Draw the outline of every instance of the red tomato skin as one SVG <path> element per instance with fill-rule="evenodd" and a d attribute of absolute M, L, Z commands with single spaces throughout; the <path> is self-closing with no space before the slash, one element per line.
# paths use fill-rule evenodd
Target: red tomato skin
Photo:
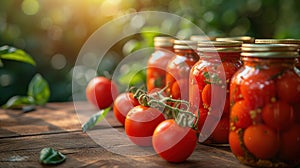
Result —
<path fill-rule="evenodd" d="M 86 96 L 88 101 L 100 109 L 106 108 L 110 106 L 113 102 L 113 101 L 116 97 L 118 93 L 118 89 L 116 84 L 112 81 L 104 77 L 100 76 L 92 79 L 88 84 L 86 88 Z"/>
<path fill-rule="evenodd" d="M 277 130 L 281 131 L 289 129 L 293 122 L 294 118 L 294 114 L 292 106 L 283 101 L 276 101 L 278 102 L 270 103 L 265 105 L 262 111 L 262 117 L 265 123 L 269 126 L 275 130 Z"/>
<path fill-rule="evenodd" d="M 213 143 L 220 144 L 226 144 L 228 143 L 229 127 L 229 118 L 227 117 L 222 117 L 220 121 L 218 123 L 214 131 L 212 132 L 211 137 L 211 139 L 215 142 Z"/>
<path fill-rule="evenodd" d="M 123 125 L 125 125 L 125 122 L 126 116 L 131 109 L 139 104 L 138 100 L 137 100 L 133 97 L 133 93 L 125 92 L 126 93 L 122 93 L 115 99 L 113 109 L 115 118 Z"/>
<path fill-rule="evenodd" d="M 271 129 L 265 125 L 264 124 L 260 124 L 258 125 L 254 125 L 250 126 L 245 130 L 243 138 L 246 148 L 255 156 L 260 159 L 270 159 L 274 157 L 277 153 L 280 145 L 278 137 L 276 133 Z"/>
<path fill-rule="evenodd" d="M 246 128 L 252 124 L 252 120 L 250 114 L 251 108 L 248 106 L 246 101 L 244 100 L 243 100 L 236 102 L 232 107 L 230 117 L 231 122 L 232 122 L 237 129 L 240 128 Z"/>
<path fill-rule="evenodd" d="M 158 125 L 154 132 L 153 137 L 153 141 L 152 141 L 154 149 L 159 156 L 169 162 L 173 162 L 177 163 L 185 161 L 193 152 L 196 147 L 197 142 L 197 138 L 195 130 L 192 129 L 187 127 L 184 128 L 175 123 L 174 119 L 168 119 Z"/>
<path fill-rule="evenodd" d="M 277 94 L 280 100 L 284 101 L 290 104 L 293 104 L 300 101 L 300 76 L 295 73 L 296 72 L 290 71 L 286 71 L 282 76 L 278 77 L 277 82 L 276 80 Z"/>
<path fill-rule="evenodd" d="M 241 146 L 241 144 L 239 136 L 237 132 L 238 131 L 231 131 L 229 134 L 229 143 L 232 153 L 236 156 L 244 156 L 244 152 Z"/>
<path fill-rule="evenodd" d="M 290 129 L 285 132 L 282 133 L 281 144 L 280 153 L 280 157 L 285 160 L 291 162 L 297 161 L 300 162 L 300 125 L 298 124 L 294 124 Z"/>
<path fill-rule="evenodd" d="M 147 107 L 140 105 L 138 105 L 131 109 L 127 115 L 125 121 L 125 131 L 129 139 L 134 143 L 140 146 L 151 146 L 152 144 L 152 136 L 155 129 L 158 124 L 165 120 L 165 119 L 162 113 L 158 110 L 153 108 Z"/>

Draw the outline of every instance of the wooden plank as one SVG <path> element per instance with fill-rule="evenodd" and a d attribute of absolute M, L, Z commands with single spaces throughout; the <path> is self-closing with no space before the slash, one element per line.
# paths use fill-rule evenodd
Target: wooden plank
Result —
<path fill-rule="evenodd" d="M 6 110 L 0 109 L 0 138 L 6 137 L 25 136 L 37 134 L 42 134 L 62 132 L 69 131 L 81 131 L 81 124 L 98 111 L 93 106 L 86 102 L 77 102 L 76 111 L 74 108 L 73 102 L 69 102 L 67 103 L 49 103 L 44 107 L 38 107 L 36 111 L 25 113 L 19 110 Z M 109 124 L 113 127 L 119 127 L 121 126 L 116 120 L 113 115 L 113 111 L 110 111 L 106 119 Z M 99 125 L 101 126 L 101 122 Z"/>
<path fill-rule="evenodd" d="M 175 164 L 169 163 L 163 160 L 158 155 L 140 156 L 131 156 L 132 151 L 128 151 L 128 155 L 122 155 L 110 152 L 97 144 L 90 139 L 87 134 L 72 132 L 74 133 L 68 133 L 21 137 L 17 138 L 6 138 L 0 139 L 0 167 L 42 167 L 38 162 L 39 151 L 45 147 L 53 147 L 68 156 L 66 162 L 61 165 L 64 167 L 97 167 L 101 166 L 108 167 L 164 167 L 240 167 L 247 167 L 240 164 L 229 151 L 199 144 L 190 158 L 185 163 Z M 125 146 L 120 145 L 113 148 L 119 148 L 119 150 Z M 136 150 L 137 146 L 131 146 L 131 150 Z M 105 143 L 111 143 L 108 138 Z"/>

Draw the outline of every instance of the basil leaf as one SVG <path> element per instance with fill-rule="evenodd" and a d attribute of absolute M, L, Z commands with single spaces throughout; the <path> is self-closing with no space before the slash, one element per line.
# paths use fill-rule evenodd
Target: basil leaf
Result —
<path fill-rule="evenodd" d="M 12 97 L 11 97 L 3 107 L 4 108 L 10 108 L 12 109 L 17 108 L 21 108 L 25 105 L 33 105 L 35 102 L 33 97 L 29 96 L 14 96 Z"/>
<path fill-rule="evenodd" d="M 34 98 L 35 102 L 35 104 L 39 105 L 43 105 L 46 104 L 50 96 L 50 90 L 47 82 L 40 74 L 36 74 L 31 81 L 29 85 L 28 92 L 28 96 L 32 96 Z"/>
<path fill-rule="evenodd" d="M 82 127 L 82 131 L 85 132 L 89 129 L 93 128 L 95 125 L 105 118 L 108 112 L 110 111 L 111 107 L 109 107 L 107 108 L 102 110 L 91 116 L 88 121 L 83 124 Z"/>
<path fill-rule="evenodd" d="M 58 164 L 63 162 L 64 160 L 65 162 L 66 156 L 59 152 L 51 148 L 45 148 L 41 150 L 39 158 L 39 162 L 43 164 Z"/>
<path fill-rule="evenodd" d="M 23 50 L 12 47 L 6 45 L 1 47 L 0 48 L 0 59 L 2 59 L 18 61 L 26 63 L 28 63 L 35 66 L 36 64 L 35 62 L 30 55 L 29 55 L 24 51 Z"/>

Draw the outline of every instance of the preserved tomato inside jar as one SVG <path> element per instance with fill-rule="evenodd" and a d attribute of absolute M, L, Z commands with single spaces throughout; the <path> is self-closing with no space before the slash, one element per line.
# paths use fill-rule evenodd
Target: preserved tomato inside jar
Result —
<path fill-rule="evenodd" d="M 209 144 L 224 144 L 228 143 L 229 125 L 229 112 L 230 108 L 229 93 L 229 83 L 233 75 L 241 65 L 240 59 L 241 47 L 242 42 L 236 41 L 224 42 L 226 41 L 215 41 L 211 42 L 205 41 L 207 42 L 199 42 L 198 47 L 198 51 L 200 56 L 200 60 L 193 67 L 190 73 L 189 89 L 190 88 L 189 100 L 192 105 L 198 106 L 200 113 L 200 119 L 198 123 L 198 129 L 200 132 L 200 136 L 199 141 Z"/>
<path fill-rule="evenodd" d="M 172 96 L 172 98 L 177 99 L 182 99 L 188 101 L 188 96 L 189 88 L 188 90 L 189 84 L 188 86 L 189 78 L 189 73 L 191 68 L 199 59 L 199 57 L 196 51 L 197 43 L 198 42 L 186 40 L 175 40 L 174 42 L 174 46 L 175 56 L 169 61 L 167 66 L 166 85 L 168 86 L 167 91 L 168 94 Z"/>
<path fill-rule="evenodd" d="M 300 123 L 297 117 L 300 113 L 299 109 L 300 99 L 300 75 L 295 70 L 296 58 L 298 57 L 297 46 L 285 44 L 243 44 L 242 49 L 241 57 L 244 64 L 232 78 L 230 85 L 230 100 L 231 104 L 230 117 L 230 127 L 229 142 L 231 149 L 234 154 L 242 163 L 257 167 L 293 167 L 300 164 Z"/>
<path fill-rule="evenodd" d="M 147 81 L 147 87 L 148 91 L 150 91 L 156 88 L 161 88 L 165 87 L 166 72 L 166 68 L 169 60 L 174 56 L 173 47 L 173 38 L 165 36 L 158 36 L 154 38 L 154 44 L 155 50 L 148 60 L 147 67 L 146 75 Z"/>

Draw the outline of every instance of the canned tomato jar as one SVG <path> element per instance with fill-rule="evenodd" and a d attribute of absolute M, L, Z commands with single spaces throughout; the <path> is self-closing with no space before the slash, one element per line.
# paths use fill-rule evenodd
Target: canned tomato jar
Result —
<path fill-rule="evenodd" d="M 154 44 L 155 50 L 152 54 L 148 60 L 147 67 L 146 75 L 147 83 L 147 88 L 149 92 L 155 88 L 161 88 L 165 87 L 166 72 L 166 68 L 169 60 L 174 56 L 173 47 L 173 43 L 174 39 L 170 37 L 166 36 L 158 36 L 154 38 Z"/>
<path fill-rule="evenodd" d="M 199 59 L 199 57 L 196 51 L 197 46 L 197 42 L 196 41 L 184 40 L 175 40 L 174 43 L 174 48 L 175 56 L 169 61 L 167 66 L 166 85 L 168 86 L 167 93 L 173 97 L 171 98 L 177 99 L 181 99 L 189 101 L 188 100 L 188 91 L 189 73 L 191 68 Z"/>
<path fill-rule="evenodd" d="M 233 74 L 236 72 L 241 65 L 240 57 L 242 41 L 214 41 L 210 42 L 198 42 L 198 54 L 200 55 L 200 59 L 192 68 L 190 73 L 189 92 L 189 100 L 192 106 L 197 106 L 200 112 L 200 119 L 198 122 L 198 129 L 200 133 L 199 141 L 209 144 L 224 144 L 228 143 L 229 125 L 229 112 L 230 108 L 229 93 L 229 83 Z"/>
<path fill-rule="evenodd" d="M 257 39 L 256 38 L 255 43 L 260 44 L 294 44 L 299 46 L 298 49 L 299 54 L 300 52 L 300 39 Z M 299 71 L 300 69 L 300 61 L 298 57 L 296 66 L 298 69 Z"/>
<path fill-rule="evenodd" d="M 300 75 L 295 70 L 296 58 L 298 57 L 297 46 L 293 45 L 275 44 L 243 44 L 242 49 L 241 58 L 243 62 L 243 66 L 238 70 L 232 78 L 230 86 L 230 99 L 231 103 L 229 144 L 233 153 L 242 163 L 257 167 L 292 167 L 300 164 Z"/>

